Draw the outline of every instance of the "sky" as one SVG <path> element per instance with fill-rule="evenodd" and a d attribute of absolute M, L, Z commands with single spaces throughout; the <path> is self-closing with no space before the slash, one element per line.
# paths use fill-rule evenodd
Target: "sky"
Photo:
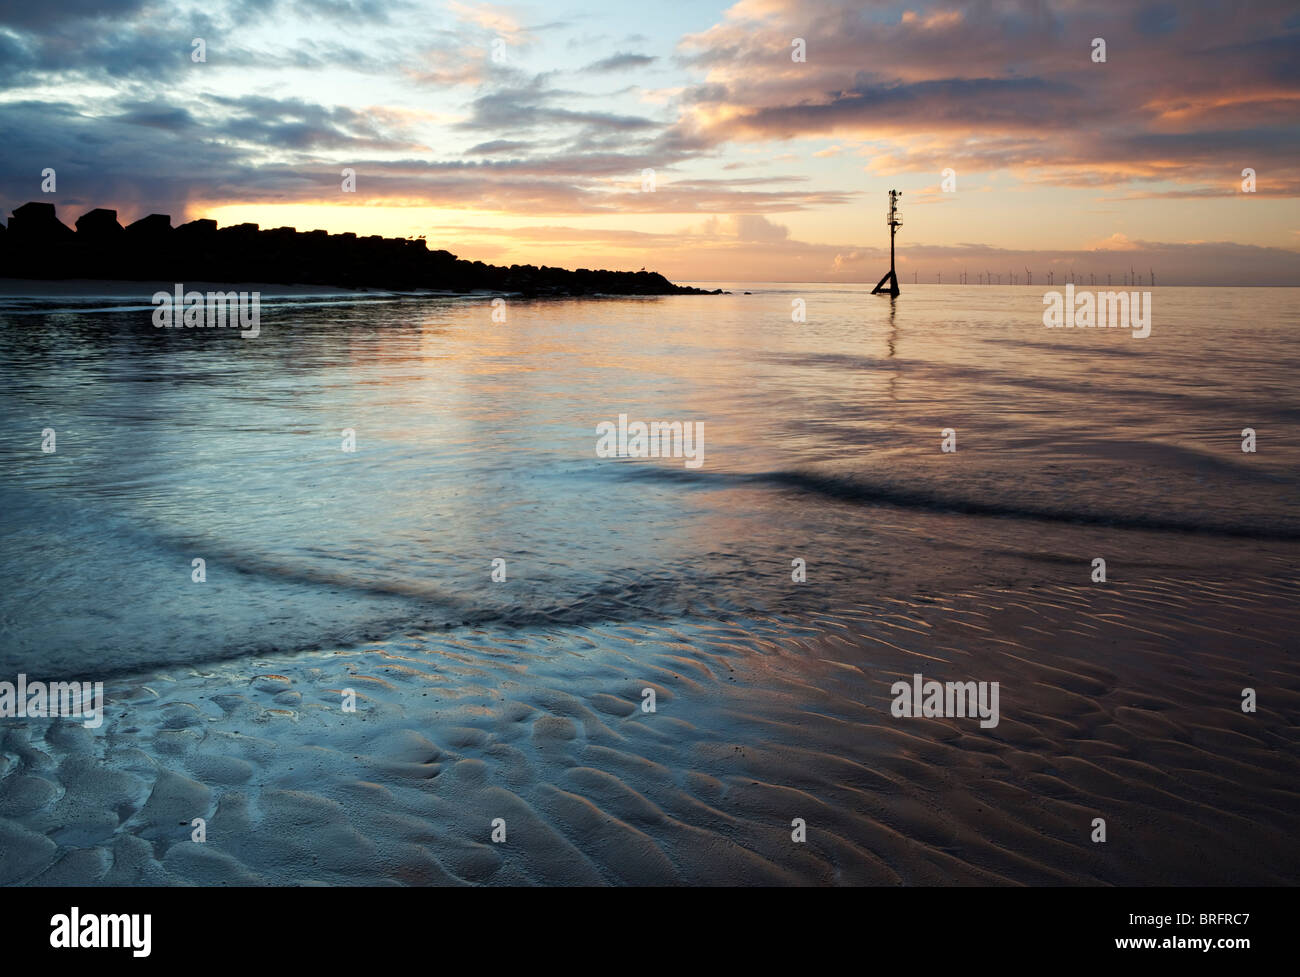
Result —
<path fill-rule="evenodd" d="M 473 261 L 657 270 L 677 281 L 876 281 L 888 269 L 887 190 L 902 190 L 898 273 L 902 282 L 996 275 L 1120 275 L 1131 267 L 1166 284 L 1300 284 L 1300 7 L 1291 2 L 997 0 L 951 4 L 791 0 L 497 3 L 358 0 L 0 0 L 0 205 L 8 211 L 31 199 L 53 202 L 66 224 L 93 207 L 115 208 L 123 224 L 153 212 L 186 218 L 419 238 Z M 56 191 L 41 193 L 45 168 L 56 170 Z M 343 168 L 355 171 L 355 192 L 344 191 Z"/>

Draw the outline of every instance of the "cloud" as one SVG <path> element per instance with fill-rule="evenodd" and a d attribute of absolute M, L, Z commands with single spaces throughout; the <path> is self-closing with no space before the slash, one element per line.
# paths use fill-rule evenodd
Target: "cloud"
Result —
<path fill-rule="evenodd" d="M 38 3 L 6 2 L 0 5 L 0 24 L 25 30 L 42 30 L 55 25 L 65 25 L 75 22 L 91 20 L 121 20 L 138 14 L 146 4 L 148 0 L 44 0 Z"/>
<path fill-rule="evenodd" d="M 0 83 L 10 86 L 87 80 L 103 83 L 134 82 L 151 87 L 188 77 L 197 69 L 191 58 L 193 37 L 208 42 L 206 67 L 301 68 L 335 66 L 357 70 L 375 66 L 381 61 L 353 45 L 310 37 L 298 37 L 292 46 L 272 45 L 258 49 L 253 42 L 278 26 L 276 17 L 308 14 L 313 22 L 336 23 L 382 31 L 388 28 L 390 15 L 408 10 L 412 4 L 382 0 L 214 0 L 200 4 L 167 6 L 165 19 L 145 0 L 53 0 L 49 3 L 0 3 Z M 410 60 L 408 51 L 389 52 L 390 68 Z"/>
<path fill-rule="evenodd" d="M 446 6 L 455 13 L 462 22 L 502 36 L 511 37 L 525 33 L 525 29 L 512 12 L 501 6 L 490 4 L 467 4 L 452 0 Z"/>
<path fill-rule="evenodd" d="M 478 86 L 487 82 L 494 75 L 508 74 L 511 70 L 508 66 L 491 63 L 488 49 L 481 47 L 461 45 L 447 48 L 430 47 L 421 51 L 416 63 L 401 66 L 399 70 L 408 79 L 418 84 L 436 86 L 442 88 L 458 86 Z"/>
<path fill-rule="evenodd" d="M 213 127 L 226 138 L 255 144 L 264 149 L 275 148 L 294 150 L 346 148 L 353 151 L 382 149 L 400 151 L 425 148 L 406 133 L 401 115 L 373 109 L 354 109 L 343 107 L 327 107 L 295 99 L 279 99 L 263 96 L 222 97 L 213 95 L 210 101 L 231 111 L 227 118 Z"/>
<path fill-rule="evenodd" d="M 1123 233 L 1117 232 L 1103 240 L 1088 246 L 1088 250 L 1111 251 L 1139 251 L 1139 245 L 1131 240 Z"/>
<path fill-rule="evenodd" d="M 632 53 L 620 52 L 606 58 L 594 62 L 586 66 L 583 71 L 604 73 L 648 66 L 658 60 L 656 57 Z"/>
<path fill-rule="evenodd" d="M 72 104 L 35 101 L 7 103 L 0 112 L 0 197 L 15 206 L 37 195 L 40 169 L 53 165 L 58 173 L 61 207 L 116 207 L 127 220 L 155 211 L 195 217 L 210 207 L 239 202 L 351 204 L 339 192 L 340 158 L 358 171 L 357 202 L 535 214 L 776 213 L 847 202 L 851 195 L 783 186 L 776 179 L 672 181 L 670 171 L 674 158 L 650 140 L 628 151 L 573 151 L 571 145 L 557 151 L 519 140 L 490 140 L 462 158 L 437 159 L 414 137 L 419 114 L 376 106 L 361 108 L 323 106 L 298 99 L 210 95 L 185 102 L 125 100 L 97 117 Z M 665 169 L 656 193 L 640 192 L 641 171 L 648 164 Z M 483 159 L 499 153 L 514 153 L 510 159 Z"/>
<path fill-rule="evenodd" d="M 764 216 L 755 214 L 735 214 L 724 217 L 711 217 L 701 225 L 688 231 L 687 233 L 717 241 L 728 241 L 752 243 L 775 243 L 784 242 L 789 239 L 789 230 L 786 226 L 774 223 Z"/>
<path fill-rule="evenodd" d="M 597 111 L 582 111 L 561 107 L 556 103 L 569 93 L 554 89 L 544 89 L 536 84 L 514 88 L 500 88 L 479 96 L 472 101 L 470 118 L 458 124 L 459 128 L 499 132 L 526 131 L 554 125 L 575 123 L 621 132 L 661 128 L 663 124 L 644 117 Z"/>
<path fill-rule="evenodd" d="M 122 112 L 111 117 L 112 121 L 176 131 L 192 127 L 196 124 L 195 118 L 186 108 L 169 105 L 160 101 L 148 102 L 126 102 L 121 105 Z"/>
<path fill-rule="evenodd" d="M 193 217 L 209 207 L 240 203 L 408 206 L 542 216 L 553 226 L 578 215 L 639 224 L 644 215 L 680 214 L 708 254 L 781 277 L 840 275 L 878 260 L 845 229 L 838 243 L 800 242 L 788 228 L 834 218 L 829 210 L 862 204 L 863 170 L 877 178 L 917 172 L 908 200 L 955 200 L 924 191 L 945 167 L 992 178 L 962 184 L 963 193 L 1020 191 L 1073 208 L 1159 197 L 1184 201 L 1199 220 L 1201 200 L 1238 194 L 1242 168 L 1259 172 L 1258 198 L 1300 197 L 1300 25 L 1289 2 L 1261 0 L 1248 11 L 1209 3 L 1007 0 L 897 5 L 859 0 L 741 0 L 670 53 L 611 25 L 603 36 L 527 20 L 524 7 L 460 2 L 439 9 L 377 5 L 380 0 L 178 0 L 165 21 L 143 0 L 55 1 L 0 9 L 0 192 L 16 204 L 34 197 L 34 172 L 58 168 L 61 207 L 116 206 L 125 218 L 155 209 Z M 694 276 L 692 255 L 666 238 L 638 238 Z M 1106 234 L 1088 230 L 1104 251 L 1145 256 L 1148 244 Z M 643 90 L 614 73 L 649 68 L 664 87 Z M 339 198 L 340 166 L 357 168 L 360 193 Z M 208 64 L 191 63 L 189 38 L 208 38 Z M 1107 38 L 1107 63 L 1088 57 L 1094 36 Z M 941 259 L 919 245 L 906 249 L 906 261 Z M 793 37 L 807 40 L 807 61 L 790 60 Z M 640 192 L 644 168 L 657 172 L 655 193 Z M 499 39 L 510 49 L 504 64 L 491 56 Z M 1249 252 L 1270 268 L 1277 254 Z"/>
<path fill-rule="evenodd" d="M 679 62 L 706 73 L 683 97 L 684 112 L 676 127 L 681 138 L 697 146 L 813 138 L 853 139 L 878 145 L 893 171 L 927 169 L 961 160 L 984 169 L 1036 171 L 1065 186 L 1148 182 L 1180 185 L 1170 193 L 1216 184 L 1230 159 L 1255 159 L 1272 172 L 1275 192 L 1288 194 L 1300 185 L 1295 122 L 1300 99 L 1300 33 L 1287 25 L 1293 6 L 1279 0 L 1263 0 L 1248 10 L 1208 4 L 1133 4 L 1119 0 L 1097 0 L 1084 5 L 1047 5 L 1031 0 L 949 7 L 925 3 L 910 11 L 847 0 L 740 0 L 713 28 L 684 38 L 678 48 Z M 1092 37 L 1107 39 L 1108 60 L 1097 64 L 1090 59 Z M 791 60 L 792 37 L 806 40 L 806 62 Z M 908 147 L 919 142 L 931 150 L 911 153 Z"/>
<path fill-rule="evenodd" d="M 351 22 L 362 21 L 372 24 L 387 24 L 392 22 L 392 14 L 397 13 L 409 15 L 415 8 L 415 4 L 402 2 L 398 0 L 293 0 L 294 9 L 314 17 L 324 17 Z"/>
<path fill-rule="evenodd" d="M 466 155 L 492 154 L 506 152 L 512 152 L 527 149 L 530 144 L 522 141 L 508 140 L 492 140 L 487 142 L 480 143 L 466 150 Z"/>

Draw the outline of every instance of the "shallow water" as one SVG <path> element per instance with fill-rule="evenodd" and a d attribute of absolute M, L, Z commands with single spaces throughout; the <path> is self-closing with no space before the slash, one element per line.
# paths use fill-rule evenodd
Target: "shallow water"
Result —
<path fill-rule="evenodd" d="M 1265 574 L 1288 565 L 1300 528 L 1297 488 L 1296 304 L 1288 289 L 1154 289 L 1152 336 L 1136 340 L 1126 330 L 1046 330 L 1039 289 L 914 286 L 893 302 L 855 286 L 733 286 L 729 296 L 508 302 L 508 322 L 494 324 L 485 298 L 266 300 L 260 337 L 152 328 L 147 305 L 120 298 L 5 300 L 0 309 L 0 485 L 5 557 L 0 572 L 1 667 L 59 673 L 91 666 L 110 674 L 142 665 L 346 644 L 412 628 L 670 619 L 698 605 L 747 610 L 819 610 L 862 599 L 862 588 L 905 596 L 980 583 L 1086 582 L 1094 556 L 1108 557 L 1112 579 L 1133 581 L 1153 559 L 1191 573 L 1233 562 Z M 634 420 L 703 421 L 704 461 L 596 458 L 596 424 L 622 414 Z M 791 560 L 807 562 L 808 584 L 792 586 Z M 1242 428 L 1258 431 L 1258 452 L 1241 452 Z M 956 430 L 957 452 L 940 451 L 941 429 Z M 192 559 L 206 560 L 206 584 L 191 582 Z M 56 430 L 57 451 L 41 452 L 42 429 Z M 356 452 L 341 451 L 343 429 L 356 431 Z M 506 582 L 490 580 L 495 558 L 505 559 Z M 793 300 L 806 302 L 807 322 L 792 322 Z"/>

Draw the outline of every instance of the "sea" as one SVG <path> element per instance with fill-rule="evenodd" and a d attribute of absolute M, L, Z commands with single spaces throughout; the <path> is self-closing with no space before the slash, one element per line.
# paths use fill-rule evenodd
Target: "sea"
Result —
<path fill-rule="evenodd" d="M 0 296 L 0 671 L 110 675 L 148 668 L 356 644 L 401 633 L 657 622 L 732 615 L 826 614 L 868 600 L 906 602 L 983 585 L 1018 588 L 1093 581 L 1101 558 L 1113 587 L 1138 586 L 1148 575 L 1290 579 L 1299 537 L 1300 307 L 1292 289 L 1154 287 L 1148 337 L 1123 329 L 1045 328 L 1041 287 L 907 285 L 897 298 L 870 294 L 868 285 L 697 283 L 729 294 L 555 299 L 306 293 L 261 297 L 259 336 L 245 339 L 234 329 L 156 329 L 144 294 Z M 699 457 L 601 457 L 598 431 L 623 422 L 683 424 L 700 433 Z"/>

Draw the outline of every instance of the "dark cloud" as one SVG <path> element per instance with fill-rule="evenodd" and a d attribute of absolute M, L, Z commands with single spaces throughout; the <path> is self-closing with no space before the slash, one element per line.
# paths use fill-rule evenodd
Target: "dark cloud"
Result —
<path fill-rule="evenodd" d="M 526 149 L 531 145 L 526 142 L 510 140 L 493 140 L 480 143 L 466 150 L 467 155 L 481 155 L 506 152 L 513 152 Z"/>
<path fill-rule="evenodd" d="M 129 219 L 155 211 L 179 215 L 184 213 L 196 188 L 234 183 L 253 178 L 255 171 L 245 163 L 242 151 L 214 140 L 196 139 L 173 130 L 110 118 L 90 118 L 70 103 L 30 102 L 7 103 L 0 112 L 0 194 L 10 208 L 32 199 L 49 200 L 72 218 L 96 206 L 116 207 Z M 56 169 L 58 193 L 44 196 L 40 191 L 41 172 L 46 166 Z"/>
<path fill-rule="evenodd" d="M 73 22 L 91 20 L 119 20 L 132 17 L 141 11 L 149 0 L 42 0 L 38 2 L 25 2 L 21 0 L 3 0 L 0 4 L 0 25 L 31 31 L 45 29 L 55 25 L 67 25 Z"/>
<path fill-rule="evenodd" d="M 1134 16 L 1134 23 L 1140 33 L 1149 36 L 1161 36 L 1171 33 L 1176 30 L 1178 21 L 1178 8 L 1171 3 L 1149 3 L 1141 6 Z"/>
<path fill-rule="evenodd" d="M 232 111 L 225 120 L 208 127 L 214 134 L 256 144 L 264 149 L 279 148 L 302 151 L 311 149 L 406 150 L 420 147 L 402 129 L 385 126 L 382 119 L 373 112 L 342 107 L 326 107 L 296 99 L 276 99 L 263 96 L 225 97 L 213 95 L 208 100 Z"/>
<path fill-rule="evenodd" d="M 171 130 L 187 129 L 196 125 L 195 117 L 185 108 L 168 105 L 160 102 L 129 102 L 121 104 L 122 112 L 109 118 L 113 121 Z"/>
<path fill-rule="evenodd" d="M 278 11 L 331 20 L 350 27 L 383 27 L 395 13 L 407 10 L 412 5 L 381 0 L 242 0 L 231 3 L 213 3 L 201 9 L 161 9 L 148 6 L 148 0 L 57 0 L 51 3 L 23 3 L 0 0 L 0 28 L 8 27 L 12 34 L 0 29 L 0 83 L 11 86 L 85 79 L 102 82 L 129 81 L 157 85 L 210 66 L 243 66 L 261 68 L 347 68 L 351 70 L 398 70 L 411 54 L 398 48 L 379 58 L 345 43 L 307 39 L 290 49 L 259 50 L 244 43 L 254 27 Z M 207 43 L 206 63 L 192 62 L 192 39 L 201 38 Z"/>
<path fill-rule="evenodd" d="M 479 96 L 471 104 L 471 117 L 457 125 L 460 129 L 489 130 L 495 132 L 527 131 L 554 125 L 579 124 L 626 132 L 661 128 L 663 124 L 647 118 L 595 111 L 580 111 L 561 107 L 555 103 L 570 93 L 532 86 L 498 89 Z"/>
<path fill-rule="evenodd" d="M 789 138 L 811 130 L 832 131 L 850 126 L 940 129 L 993 127 L 999 130 L 1061 128 L 1076 129 L 1082 119 L 1100 116 L 1105 110 L 1089 106 L 1085 93 L 1065 84 L 1041 79 L 945 78 L 907 84 L 863 86 L 827 96 L 819 103 L 760 107 L 729 122 L 735 131 L 751 128 L 767 137 Z"/>
<path fill-rule="evenodd" d="M 82 19 L 53 19 L 45 24 L 25 26 L 8 37 L 0 30 L 0 80 L 10 86 L 56 84 L 84 79 L 112 85 L 136 82 L 155 87 L 186 73 L 205 68 L 191 60 L 193 38 L 214 39 L 223 36 L 219 23 L 203 12 L 176 12 L 164 28 L 151 21 L 146 12 L 135 22 L 126 17 L 107 17 L 92 24 Z M 247 51 L 209 43 L 208 54 L 209 62 L 249 56 Z"/>
<path fill-rule="evenodd" d="M 656 57 L 633 53 L 620 52 L 603 59 L 593 62 L 581 70 L 589 72 L 605 73 L 648 66 L 658 60 Z"/>
<path fill-rule="evenodd" d="M 408 16 L 417 9 L 414 4 L 402 2 L 398 0 L 294 0 L 293 7 L 296 12 L 304 13 L 310 16 L 323 16 L 343 22 L 359 22 L 367 24 L 390 24 L 394 13 Z"/>

